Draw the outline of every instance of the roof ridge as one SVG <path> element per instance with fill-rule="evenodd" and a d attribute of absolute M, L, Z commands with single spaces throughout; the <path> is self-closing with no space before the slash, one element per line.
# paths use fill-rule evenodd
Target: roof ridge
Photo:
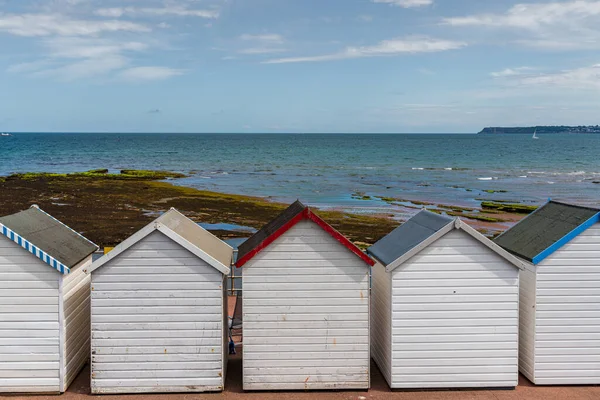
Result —
<path fill-rule="evenodd" d="M 565 206 L 567 206 L 594 211 L 600 212 L 600 208 L 593 207 L 589 206 L 585 206 L 577 204 L 563 202 L 559 201 L 551 200 L 547 203 L 553 203 Z"/>

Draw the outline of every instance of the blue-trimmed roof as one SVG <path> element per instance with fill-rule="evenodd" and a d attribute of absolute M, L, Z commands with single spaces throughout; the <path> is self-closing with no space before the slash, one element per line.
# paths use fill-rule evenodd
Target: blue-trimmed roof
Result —
<path fill-rule="evenodd" d="M 538 264 L 594 224 L 600 222 L 600 209 L 569 204 L 554 201 L 550 201 L 495 239 L 495 242 L 509 252 L 533 263 Z"/>
<path fill-rule="evenodd" d="M 368 253 L 378 259 L 383 265 L 387 266 L 430 237 L 449 224 L 455 221 L 455 218 L 440 215 L 429 211 L 423 210 L 401 225 L 376 243 L 367 250 Z"/>
<path fill-rule="evenodd" d="M 78 233 L 43 211 L 33 205 L 30 209 L 14 214 L 0 218 L 0 233 L 34 255 L 53 268 L 64 274 L 70 273 L 70 269 L 94 252 L 98 247 Z"/>

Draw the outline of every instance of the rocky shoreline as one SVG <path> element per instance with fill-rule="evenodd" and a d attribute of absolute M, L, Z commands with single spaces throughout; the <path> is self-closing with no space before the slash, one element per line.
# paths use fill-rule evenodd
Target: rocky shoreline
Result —
<path fill-rule="evenodd" d="M 269 201 L 263 198 L 206 191 L 173 184 L 173 180 L 184 177 L 184 174 L 164 171 L 124 170 L 115 175 L 103 169 L 69 174 L 43 173 L 23 173 L 0 178 L 0 216 L 13 213 L 35 204 L 83 234 L 100 246 L 114 246 L 154 219 L 156 215 L 172 207 L 176 208 L 197 222 L 212 224 L 229 224 L 258 229 L 285 208 L 287 204 Z M 386 215 L 368 216 L 354 214 L 336 210 L 315 211 L 342 233 L 363 247 L 376 241 L 394 229 L 400 223 Z M 506 224 L 497 224 L 498 221 L 513 223 L 522 218 L 524 210 L 503 210 L 497 209 L 479 210 L 465 209 L 455 206 L 447 206 L 439 212 L 463 217 L 482 232 L 492 236 L 506 228 Z M 249 236 L 248 230 L 226 230 L 218 229 L 210 230 L 222 239 Z M 387 199 L 391 202 L 401 199 Z"/>

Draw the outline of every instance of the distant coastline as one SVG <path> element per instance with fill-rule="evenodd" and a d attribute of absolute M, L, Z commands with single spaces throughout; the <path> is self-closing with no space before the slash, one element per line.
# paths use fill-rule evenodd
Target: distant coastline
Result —
<path fill-rule="evenodd" d="M 600 134 L 600 125 L 590 126 L 543 126 L 521 127 L 486 127 L 477 134 L 527 134 L 532 135 L 536 130 L 538 134 Z"/>

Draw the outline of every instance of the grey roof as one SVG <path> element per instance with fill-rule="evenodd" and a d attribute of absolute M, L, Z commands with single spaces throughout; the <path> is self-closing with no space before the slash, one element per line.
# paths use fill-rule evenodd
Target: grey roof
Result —
<path fill-rule="evenodd" d="M 555 244 L 577 228 L 598 214 L 600 210 L 598 209 L 550 201 L 495 239 L 495 243 L 511 253 L 534 263 L 534 258 Z"/>
<path fill-rule="evenodd" d="M 429 211 L 423 210 L 381 239 L 366 251 L 386 266 L 390 264 L 399 258 L 447 225 L 455 221 L 455 218 L 440 215 Z"/>
<path fill-rule="evenodd" d="M 228 268 L 231 264 L 233 251 L 232 247 L 212 234 L 184 215 L 172 208 L 154 221 L 163 224 L 183 238 L 197 247 Z"/>
<path fill-rule="evenodd" d="M 32 206 L 31 208 L 8 216 L 0 217 L 0 223 L 4 225 L 37 247 L 69 268 L 73 267 L 99 248 L 93 243 L 82 236 L 53 217 L 41 210 L 36 206 Z"/>
<path fill-rule="evenodd" d="M 237 260 L 241 259 L 249 253 L 261 246 L 264 241 L 293 219 L 308 207 L 298 200 L 293 203 L 285 210 L 245 241 L 245 242 L 238 246 Z"/>

